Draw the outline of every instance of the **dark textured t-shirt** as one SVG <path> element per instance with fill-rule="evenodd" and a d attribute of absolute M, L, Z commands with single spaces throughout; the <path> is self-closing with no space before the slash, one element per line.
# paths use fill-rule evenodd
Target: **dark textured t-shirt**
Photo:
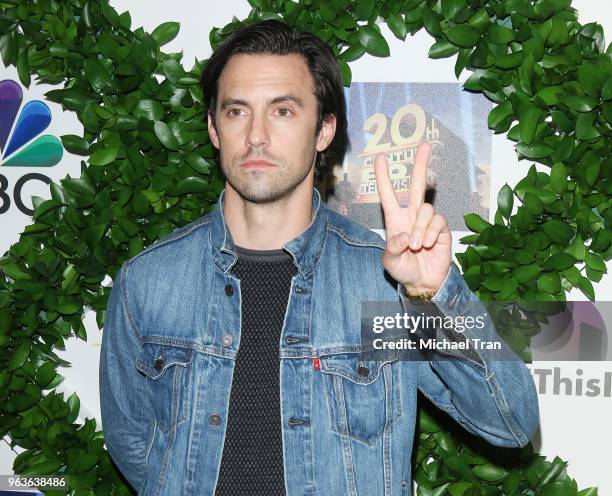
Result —
<path fill-rule="evenodd" d="M 282 250 L 256 251 L 237 247 L 238 259 L 231 272 L 240 279 L 242 323 L 239 348 L 236 359 L 229 405 L 228 422 L 216 492 L 216 496 L 276 496 L 285 494 L 280 405 L 279 360 L 278 349 L 292 278 L 295 268 L 291 255 Z"/>

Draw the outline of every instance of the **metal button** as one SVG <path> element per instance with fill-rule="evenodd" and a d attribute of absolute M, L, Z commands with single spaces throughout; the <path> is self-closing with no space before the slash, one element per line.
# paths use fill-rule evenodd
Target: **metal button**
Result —
<path fill-rule="evenodd" d="M 357 372 L 360 376 L 365 377 L 369 374 L 369 370 L 367 367 L 363 366 L 359 366 L 357 370 Z"/>
<path fill-rule="evenodd" d="M 221 419 L 220 415 L 214 414 L 209 416 L 209 423 L 214 426 L 217 426 L 221 424 Z"/>
<path fill-rule="evenodd" d="M 295 292 L 298 293 L 303 293 L 304 291 L 304 289 L 302 287 L 298 286 L 295 287 Z"/>
<path fill-rule="evenodd" d="M 230 347 L 232 343 L 233 339 L 231 335 L 224 335 L 222 339 L 222 343 L 224 347 Z"/>
<path fill-rule="evenodd" d="M 290 337 L 286 337 L 286 343 L 289 344 L 296 344 L 301 342 L 302 341 L 301 339 L 289 336 Z"/>
<path fill-rule="evenodd" d="M 227 284 L 224 289 L 225 289 L 225 294 L 229 297 L 231 297 L 234 293 L 234 289 L 232 285 L 231 284 Z"/>
<path fill-rule="evenodd" d="M 162 358 L 157 358 L 154 363 L 154 367 L 156 370 L 160 370 L 163 368 L 164 364 L 164 362 Z"/>

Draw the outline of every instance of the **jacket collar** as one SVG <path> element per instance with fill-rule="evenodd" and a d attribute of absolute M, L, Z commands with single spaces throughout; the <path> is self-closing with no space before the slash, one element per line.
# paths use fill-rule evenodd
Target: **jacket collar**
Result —
<path fill-rule="evenodd" d="M 284 245 L 283 249 L 292 255 L 295 264 L 299 272 L 305 277 L 309 277 L 315 269 L 318 263 L 324 247 L 327 219 L 327 209 L 321 200 L 319 192 L 313 188 L 312 205 L 313 214 L 311 222 L 307 228 L 298 236 Z M 221 194 L 217 203 L 211 215 L 211 225 L 209 233 L 209 242 L 213 251 L 214 263 L 224 272 L 228 272 L 237 260 L 236 248 L 226 224 L 223 215 L 224 190 Z"/>

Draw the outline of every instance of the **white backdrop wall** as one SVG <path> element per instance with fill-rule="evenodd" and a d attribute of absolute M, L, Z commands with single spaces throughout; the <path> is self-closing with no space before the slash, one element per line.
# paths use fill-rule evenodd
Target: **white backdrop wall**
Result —
<path fill-rule="evenodd" d="M 570 462 L 568 471 L 578 482 L 580 487 L 599 486 L 601 495 L 612 494 L 612 475 L 609 470 L 610 451 L 612 444 L 612 398 L 603 391 L 598 396 L 590 397 L 566 393 L 564 387 L 557 393 L 549 385 L 539 390 L 541 427 L 534 441 L 536 449 L 550 457 L 558 455 Z M 245 18 L 251 8 L 245 0 L 228 0 L 218 3 L 183 0 L 173 0 L 171 10 L 165 0 L 150 0 L 139 2 L 124 0 L 110 0 L 119 13 L 129 9 L 133 27 L 143 26 L 149 33 L 162 22 L 177 21 L 181 23 L 180 34 L 163 49 L 167 52 L 183 52 L 183 64 L 190 69 L 195 58 L 204 59 L 210 55 L 208 34 L 213 26 L 222 27 L 234 17 Z M 454 59 L 430 60 L 426 54 L 433 39 L 423 30 L 413 37 L 408 36 L 405 43 L 398 40 L 383 25 L 383 31 L 390 44 L 391 58 L 365 56 L 351 64 L 354 82 L 454 82 Z M 70 340 L 61 356 L 71 362 L 73 367 L 61 371 L 66 378 L 61 387 L 68 395 L 76 390 L 81 398 L 81 415 L 100 420 L 98 392 L 98 366 L 101 331 L 97 329 L 94 315 L 88 314 L 85 319 L 88 336 L 87 342 L 75 339 Z M 512 143 L 503 136 L 493 135 L 490 204 L 495 207 L 497 192 L 506 183 L 512 186 L 525 175 L 531 162 L 517 160 Z M 576 379 L 578 369 L 582 370 L 581 379 L 602 378 L 606 372 L 612 373 L 612 362 L 544 362 L 532 364 L 532 370 L 551 369 L 558 367 L 558 375 Z M 80 158 L 66 152 L 58 166 L 42 169 L 14 168 L 4 167 L 0 170 L 9 180 L 9 193 L 18 178 L 29 172 L 43 173 L 55 181 L 67 175 L 79 176 Z M 612 28 L 612 4 L 601 0 L 574 0 L 573 7 L 577 9 L 581 23 L 600 22 L 609 38 Z M 18 210 L 13 200 L 10 209 L 0 216 L 0 254 L 8 249 L 31 219 Z M 71 112 L 63 112 L 58 104 L 47 102 L 53 117 L 47 133 L 57 136 L 82 133 L 82 126 Z M 18 451 L 11 450 L 6 439 L 0 445 L 0 474 L 12 474 L 12 462 Z M 23 190 L 24 204 L 31 206 L 30 196 L 50 197 L 48 188 L 43 182 L 29 181 Z M 609 272 L 594 288 L 598 300 L 609 300 L 612 293 L 612 264 L 608 265 Z M 51 86 L 34 84 L 24 91 L 24 102 L 37 99 L 45 101 L 44 94 Z M 0 62 L 0 79 L 18 79 L 14 68 L 4 68 Z M 457 242 L 464 232 L 453 232 L 456 253 L 466 248 Z M 581 292 L 574 290 L 569 294 L 568 300 L 586 300 Z"/>

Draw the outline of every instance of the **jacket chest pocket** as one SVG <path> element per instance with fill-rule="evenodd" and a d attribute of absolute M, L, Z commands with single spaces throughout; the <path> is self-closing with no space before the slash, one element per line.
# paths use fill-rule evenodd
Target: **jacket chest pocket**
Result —
<path fill-rule="evenodd" d="M 399 396 L 399 382 L 396 377 L 397 371 L 393 365 L 398 359 L 396 353 L 392 356 L 387 355 L 384 360 L 364 360 L 358 352 L 348 354 L 339 354 L 320 357 L 321 369 L 324 375 L 325 391 L 328 403 L 332 430 L 368 445 L 374 444 L 391 425 L 394 420 L 401 415 Z"/>
<path fill-rule="evenodd" d="M 150 403 L 154 411 L 158 426 L 161 430 L 166 432 L 175 427 L 188 417 L 189 379 L 190 366 L 193 356 L 193 349 L 150 343 L 145 343 L 142 347 L 136 362 L 136 368 L 148 378 L 147 385 L 150 395 Z"/>

